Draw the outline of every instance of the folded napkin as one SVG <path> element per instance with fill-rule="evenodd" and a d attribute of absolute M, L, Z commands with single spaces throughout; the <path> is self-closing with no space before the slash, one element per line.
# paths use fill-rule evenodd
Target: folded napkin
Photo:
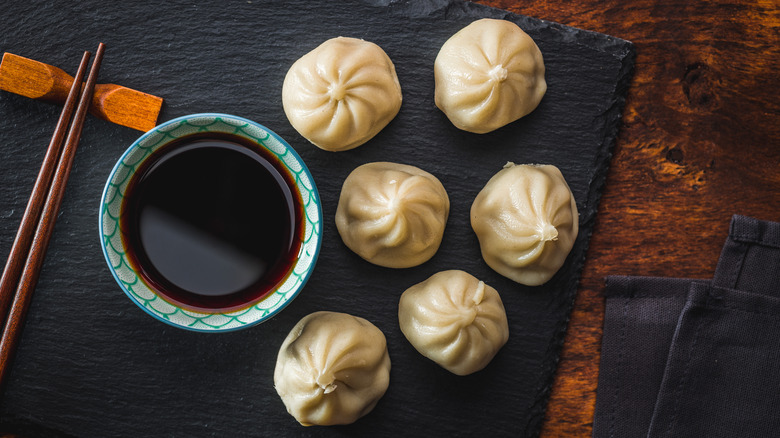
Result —
<path fill-rule="evenodd" d="M 780 436 L 780 270 L 780 223 L 762 221 L 742 216 L 733 216 L 727 241 L 722 251 L 713 280 L 677 279 L 642 277 L 608 277 L 606 284 L 606 308 L 593 437 L 727 437 Z"/>

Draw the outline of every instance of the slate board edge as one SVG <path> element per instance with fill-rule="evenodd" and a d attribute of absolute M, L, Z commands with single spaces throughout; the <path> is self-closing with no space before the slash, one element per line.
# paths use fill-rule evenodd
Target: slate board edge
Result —
<path fill-rule="evenodd" d="M 541 21 L 548 29 L 557 31 L 567 29 L 573 42 L 579 44 L 596 39 L 609 41 L 611 45 L 593 44 L 588 47 L 597 47 L 606 52 L 614 51 L 621 62 L 621 68 L 618 83 L 613 91 L 608 109 L 602 114 L 601 119 L 610 124 L 606 129 L 593 166 L 596 170 L 588 188 L 587 205 L 593 207 L 592 214 L 580 218 L 580 228 L 588 230 L 577 238 L 584 241 L 581 252 L 574 261 L 576 275 L 571 278 L 566 288 L 570 296 L 566 303 L 565 318 L 552 338 L 543 362 L 542 369 L 554 370 L 552 373 L 540 373 L 541 377 L 537 384 L 537 396 L 526 421 L 524 436 L 536 436 L 540 434 L 566 333 L 576 298 L 580 279 L 597 214 L 602 191 L 606 184 L 606 179 L 614 148 L 617 141 L 627 94 L 633 75 L 636 53 L 635 47 L 632 42 L 613 36 L 569 26 L 534 17 L 529 17 L 511 12 L 467 1 L 449 0 L 431 0 L 428 4 L 433 6 L 426 10 L 427 15 L 436 14 L 447 16 L 451 14 L 461 14 L 468 15 L 468 9 L 479 11 L 490 11 L 494 14 L 486 14 L 518 23 L 530 19 Z M 380 7 L 400 8 L 395 12 L 411 9 L 413 4 L 410 0 L 364 0 L 370 4 Z"/>
<path fill-rule="evenodd" d="M 609 40 L 611 45 L 593 45 L 589 47 L 600 47 L 605 53 L 614 50 L 621 63 L 618 83 L 613 91 L 608 109 L 602 114 L 601 119 L 610 124 L 604 131 L 604 135 L 593 167 L 596 171 L 588 189 L 587 204 L 593 208 L 591 215 L 580 218 L 580 227 L 588 231 L 577 237 L 584 241 L 581 252 L 574 261 L 576 275 L 571 278 L 566 288 L 570 296 L 566 302 L 565 317 L 552 338 L 543 362 L 542 370 L 553 370 L 552 373 L 540 373 L 541 377 L 537 384 L 536 400 L 528 415 L 524 436 L 536 436 L 540 434 L 566 333 L 576 298 L 580 278 L 597 214 L 602 191 L 605 185 L 613 150 L 617 140 L 627 93 L 633 74 L 636 53 L 634 44 L 626 40 L 592 31 L 584 30 L 537 18 L 532 18 L 543 23 L 548 29 L 556 31 L 566 29 L 576 31 L 568 34 L 578 44 L 594 39 Z M 440 0 L 432 0 L 429 4 L 435 5 L 426 11 L 428 15 L 436 13 L 446 16 L 453 14 L 465 14 L 468 9 L 490 11 L 498 18 L 516 22 L 522 22 L 531 18 L 508 11 L 466 1 Z M 372 2 L 365 0 L 375 6 L 392 8 L 396 7 L 410 9 L 412 4 L 409 0 L 380 0 Z"/>
<path fill-rule="evenodd" d="M 537 392 L 537 400 L 531 411 L 525 436 L 536 436 L 540 434 L 547 406 L 550 396 L 566 333 L 576 298 L 581 275 L 598 211 L 598 207 L 609 169 L 614 147 L 617 143 L 627 92 L 633 76 L 636 53 L 633 43 L 621 39 L 625 51 L 622 58 L 620 77 L 612 96 L 613 100 L 609 108 L 603 115 L 604 120 L 614 120 L 613 124 L 607 127 L 597 160 L 604 164 L 595 166 L 596 172 L 589 188 L 588 195 L 588 203 L 593 206 L 593 214 L 580 220 L 580 227 L 589 230 L 586 234 L 580 235 L 577 239 L 585 239 L 582 251 L 575 263 L 575 271 L 579 274 L 572 278 L 569 286 L 573 292 L 567 304 L 566 317 L 552 339 L 543 365 L 556 371 L 550 374 L 547 379 L 540 380 Z"/>
<path fill-rule="evenodd" d="M 614 47 L 623 48 L 625 54 L 633 57 L 635 50 L 632 42 L 615 36 L 576 27 L 540 18 L 523 15 L 509 11 L 464 0 L 430 0 L 423 2 L 416 0 L 361 0 L 366 4 L 381 8 L 388 8 L 395 13 L 406 13 L 413 17 L 421 16 L 418 11 L 414 9 L 413 5 L 426 4 L 431 6 L 423 9 L 426 16 L 438 13 L 446 17 L 452 14 L 469 15 L 470 11 L 482 11 L 478 14 L 485 15 L 485 11 L 492 11 L 493 18 L 504 19 L 516 22 L 523 22 L 530 20 L 539 22 L 548 28 L 557 31 L 565 29 L 571 36 L 570 40 L 579 44 L 596 40 L 600 40 L 602 44 L 588 46 L 592 48 L 603 48 L 602 52 L 611 52 Z M 603 44 L 605 40 L 610 41 L 610 45 Z"/>

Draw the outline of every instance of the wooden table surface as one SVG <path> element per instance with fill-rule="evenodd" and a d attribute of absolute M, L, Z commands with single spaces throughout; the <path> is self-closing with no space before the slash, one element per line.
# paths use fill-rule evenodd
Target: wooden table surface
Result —
<path fill-rule="evenodd" d="M 477 0 L 483 4 L 576 27 L 601 32 L 632 41 L 637 49 L 636 65 L 624 112 L 622 125 L 599 211 L 541 436 L 590 437 L 595 404 L 604 308 L 604 277 L 610 275 L 648 275 L 655 276 L 711 278 L 733 214 L 748 215 L 759 219 L 780 221 L 780 67 L 780 0 L 635 0 L 575 0 L 571 2 L 502 0 Z"/>

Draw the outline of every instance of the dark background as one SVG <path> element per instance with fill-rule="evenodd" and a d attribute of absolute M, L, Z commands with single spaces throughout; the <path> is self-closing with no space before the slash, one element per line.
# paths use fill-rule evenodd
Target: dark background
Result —
<path fill-rule="evenodd" d="M 292 144 L 312 171 L 324 203 L 324 241 L 316 271 L 300 296 L 280 315 L 257 327 L 226 334 L 193 333 L 164 325 L 145 314 L 124 296 L 107 269 L 99 245 L 97 219 L 101 190 L 115 161 L 140 133 L 91 118 L 86 125 L 60 215 L 0 411 L 0 419 L 8 426 L 29 422 L 77 436 L 265 436 L 367 436 L 522 435 L 538 433 L 613 144 L 632 59 L 632 46 L 624 41 L 472 4 L 438 1 L 370 5 L 359 1 L 336 3 L 235 1 L 211 4 L 177 2 L 119 5 L 87 1 L 73 4 L 37 3 L 9 5 L 0 19 L 0 49 L 62 67 L 72 74 L 84 49 L 94 50 L 100 40 L 108 45 L 99 81 L 117 83 L 166 98 L 160 121 L 195 112 L 223 112 L 246 117 L 268 126 Z M 271 383 L 276 353 L 285 335 L 302 316 L 317 310 L 343 311 L 373 321 L 386 334 L 393 366 L 389 390 L 372 413 L 349 427 L 302 428 L 287 414 Z M 395 63 L 405 99 L 398 117 L 369 143 L 349 152 L 329 153 L 312 146 L 289 125 L 281 108 L 281 83 L 291 63 L 326 39 L 341 35 L 367 39 L 381 45 Z M 534 288 L 518 286 L 486 267 L 467 219 L 471 201 L 484 184 L 505 162 L 554 164 L 561 169 L 577 199 L 581 224 L 580 236 L 565 267 L 547 285 Z M 473 20 L 484 17 L 507 18 L 521 25 L 537 42 L 546 60 L 548 91 L 536 112 L 491 134 L 478 135 L 456 130 L 433 104 L 433 61 L 443 41 Z M 350 252 L 339 239 L 333 219 L 342 181 L 355 166 L 372 161 L 393 161 L 416 165 L 436 175 L 448 191 L 452 206 L 442 246 L 434 259 L 414 269 L 394 270 L 371 265 Z M 499 290 L 508 312 L 511 339 L 485 370 L 465 378 L 452 375 L 418 354 L 404 338 L 397 325 L 397 301 L 403 290 L 442 269 L 464 269 Z M 60 108 L 2 92 L 0 110 L 0 252 L 7 254 Z"/>

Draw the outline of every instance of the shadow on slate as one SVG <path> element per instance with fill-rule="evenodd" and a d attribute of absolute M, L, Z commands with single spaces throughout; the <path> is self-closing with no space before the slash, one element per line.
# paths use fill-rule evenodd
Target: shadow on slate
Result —
<path fill-rule="evenodd" d="M 533 436 L 538 435 L 616 134 L 633 63 L 633 46 L 627 41 L 460 1 L 345 1 L 336 3 L 239 1 L 202 4 L 193 2 L 115 3 L 87 0 L 59 6 L 50 2 L 11 2 L 0 17 L 0 49 L 75 71 L 82 50 L 94 50 L 100 40 L 108 45 L 99 81 L 117 83 L 166 98 L 160 121 L 196 112 L 226 112 L 258 121 L 284 137 L 300 153 L 315 177 L 324 205 L 324 241 L 317 269 L 301 295 L 281 314 L 256 328 L 224 334 L 202 334 L 172 328 L 149 317 L 124 296 L 107 269 L 99 244 L 97 216 L 102 188 L 115 161 L 140 133 L 89 117 L 87 121 L 62 208 L 0 411 L 5 430 L 31 423 L 74 436 L 398 436 Z M 272 384 L 276 353 L 286 334 L 301 317 L 319 309 L 346 312 L 372 320 L 386 335 L 392 362 L 391 387 L 372 413 L 349 426 L 302 428 L 288 415 Z M 308 143 L 288 123 L 281 107 L 281 84 L 292 62 L 325 40 L 337 36 L 359 37 L 381 45 L 396 64 L 404 99 L 400 113 L 379 135 L 362 147 L 341 154 L 322 151 Z M 562 170 L 574 193 L 580 213 L 581 232 L 567 263 L 548 284 L 533 288 L 518 285 L 491 271 L 483 261 L 468 219 L 471 202 L 489 178 L 507 162 L 555 164 Z M 446 39 L 471 21 L 486 17 L 507 19 L 518 24 L 535 39 L 545 58 L 548 92 L 534 113 L 493 133 L 477 135 L 455 129 L 434 104 L 433 60 Z M 436 175 L 447 189 L 453 205 L 443 242 L 437 256 L 419 267 L 399 271 L 373 266 L 349 251 L 341 242 L 333 221 L 341 184 L 352 168 L 370 161 L 393 161 L 416 165 Z M 404 338 L 397 324 L 397 302 L 403 290 L 441 270 L 461 268 L 498 289 L 507 308 L 510 340 L 486 369 L 468 377 L 454 376 L 418 354 Z M 60 108 L 2 92 L 0 100 L 0 252 L 7 255 Z"/>

